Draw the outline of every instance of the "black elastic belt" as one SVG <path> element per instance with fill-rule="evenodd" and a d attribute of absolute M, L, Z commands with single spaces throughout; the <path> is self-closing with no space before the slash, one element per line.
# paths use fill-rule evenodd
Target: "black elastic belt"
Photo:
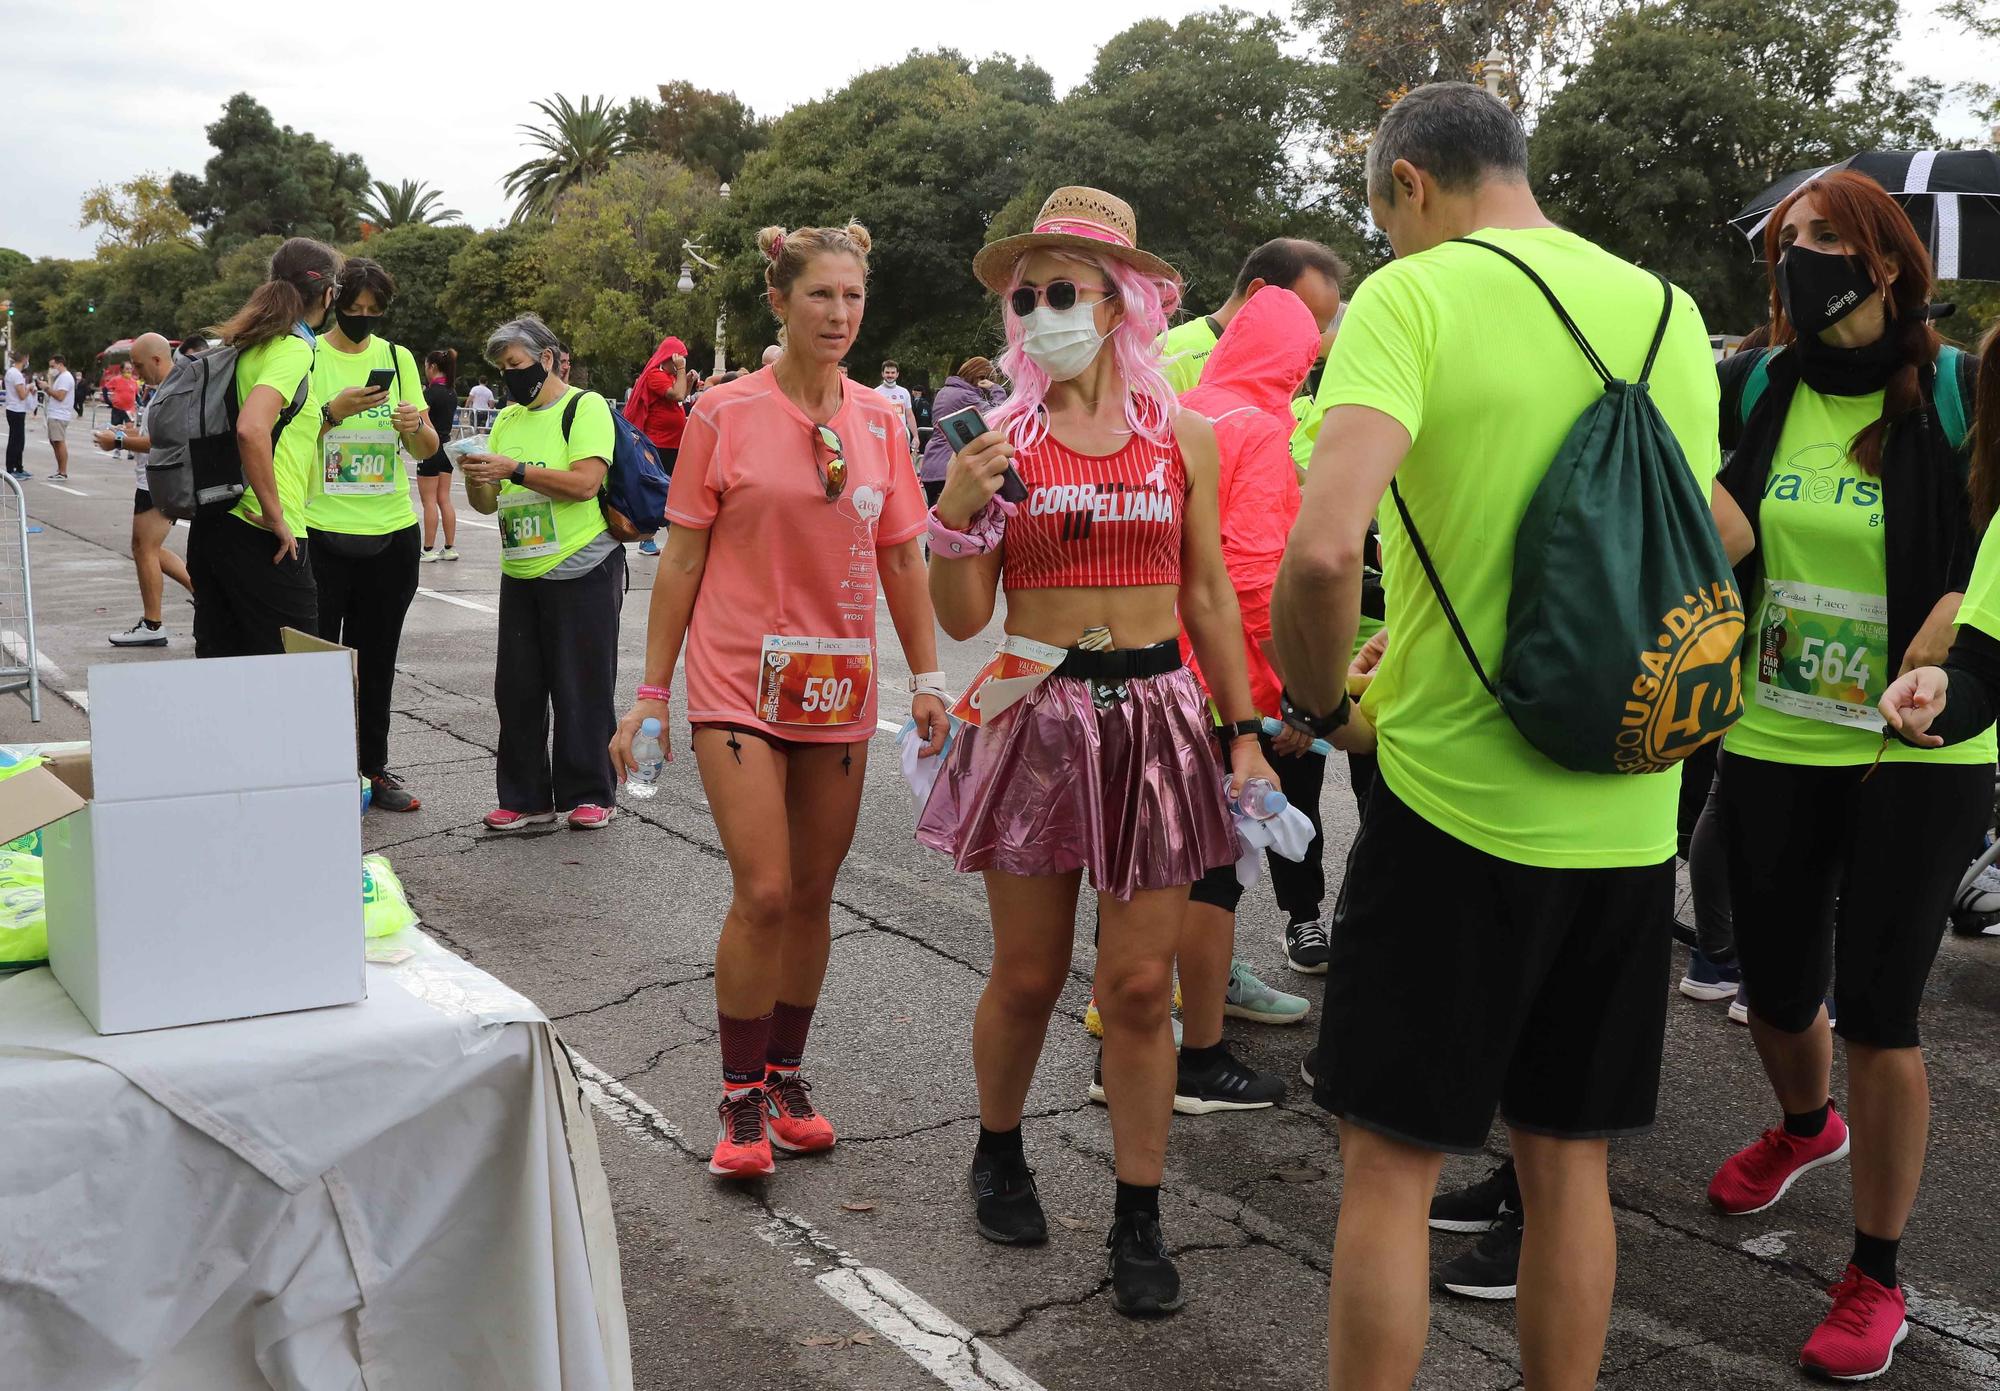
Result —
<path fill-rule="evenodd" d="M 1170 640 L 1149 647 L 1100 651 L 1071 648 L 1053 674 L 1074 679 L 1113 683 L 1163 675 L 1181 668 L 1183 664 L 1178 641 Z"/>

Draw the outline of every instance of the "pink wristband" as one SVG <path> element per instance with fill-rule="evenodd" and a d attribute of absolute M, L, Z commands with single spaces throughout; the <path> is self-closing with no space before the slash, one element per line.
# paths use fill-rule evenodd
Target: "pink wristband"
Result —
<path fill-rule="evenodd" d="M 928 542 L 933 554 L 959 558 L 988 553 L 998 546 L 1004 535 L 1007 521 L 1017 509 L 1016 505 L 996 496 L 970 519 L 964 532 L 952 530 L 939 519 L 934 506 L 929 513 Z"/>
<path fill-rule="evenodd" d="M 642 684 L 637 687 L 637 699 L 670 702 L 671 696 L 670 687 Z"/>

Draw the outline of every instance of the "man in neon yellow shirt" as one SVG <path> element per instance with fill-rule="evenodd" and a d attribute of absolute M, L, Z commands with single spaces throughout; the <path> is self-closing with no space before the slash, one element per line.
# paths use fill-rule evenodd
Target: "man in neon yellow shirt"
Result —
<path fill-rule="evenodd" d="M 1188 320 L 1166 331 L 1160 338 L 1163 373 L 1178 396 L 1198 385 L 1202 368 L 1229 323 L 1257 291 L 1268 284 L 1291 290 L 1302 298 L 1323 331 L 1329 328 L 1340 308 L 1342 289 L 1350 271 L 1338 253 L 1316 241 L 1278 237 L 1256 248 L 1242 265 L 1229 299 L 1210 315 Z"/>
<path fill-rule="evenodd" d="M 1625 777 L 1566 771 L 1530 745 L 1475 676 L 1393 510 L 1383 525 L 1390 644 L 1356 715 L 1344 687 L 1360 605 L 1363 537 L 1393 479 L 1414 516 L 1471 644 L 1497 666 L 1510 600 L 1515 536 L 1529 501 L 1578 417 L 1603 387 L 1535 284 L 1500 256 L 1455 241 L 1472 233 L 1515 254 L 1543 279 L 1614 373 L 1636 379 L 1662 315 L 1659 281 L 1547 221 L 1528 186 L 1526 136 L 1511 109 L 1476 86 L 1443 82 L 1416 89 L 1390 110 L 1368 150 L 1370 210 L 1399 256 L 1360 287 L 1329 358 L 1321 395 L 1329 406 L 1274 600 L 1274 633 L 1290 719 L 1349 748 L 1379 747 L 1380 762 L 1333 932 L 1314 1099 L 1340 1117 L 1344 1181 L 1330 1292 L 1330 1363 L 1337 1386 L 1409 1385 L 1417 1376 L 1428 1325 L 1426 1218 L 1445 1152 L 1479 1152 L 1497 1109 L 1507 1120 L 1525 1206 L 1520 1268 L 1522 1362 L 1538 1385 L 1594 1385 L 1609 1319 L 1617 1250 L 1606 1178 L 1607 1137 L 1645 1131 L 1654 1119 L 1665 1022 L 1679 771 Z M 1705 493 L 1718 467 L 1716 378 L 1700 312 L 1678 290 L 1650 380 L 1652 395 Z M 1439 881 L 1468 890 L 1440 900 Z"/>

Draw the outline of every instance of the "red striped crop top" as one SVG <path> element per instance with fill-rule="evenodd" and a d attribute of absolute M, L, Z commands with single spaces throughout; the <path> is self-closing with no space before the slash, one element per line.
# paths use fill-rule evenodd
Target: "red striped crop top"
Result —
<path fill-rule="evenodd" d="M 1112 456 L 1078 454 L 1047 437 L 1016 455 L 1014 464 L 1029 494 L 1007 523 L 1003 548 L 1003 588 L 1018 589 L 1180 584 L 1187 473 L 1177 441 L 1160 445 L 1138 435 Z"/>

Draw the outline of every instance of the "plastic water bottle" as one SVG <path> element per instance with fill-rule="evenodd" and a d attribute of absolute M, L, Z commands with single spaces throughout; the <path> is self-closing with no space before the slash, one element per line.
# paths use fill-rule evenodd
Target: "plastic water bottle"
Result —
<path fill-rule="evenodd" d="M 1253 778 L 1246 781 L 1240 794 L 1234 800 L 1234 812 L 1249 820 L 1269 819 L 1283 813 L 1290 806 L 1287 797 L 1266 778 Z M 1222 788 L 1225 798 L 1229 796 L 1229 777 L 1225 775 Z"/>
<path fill-rule="evenodd" d="M 643 800 L 654 798 L 658 790 L 658 780 L 665 762 L 665 757 L 660 738 L 662 728 L 659 719 L 648 717 L 643 722 L 632 747 L 633 759 L 638 767 L 627 776 L 627 790 L 631 797 Z"/>

